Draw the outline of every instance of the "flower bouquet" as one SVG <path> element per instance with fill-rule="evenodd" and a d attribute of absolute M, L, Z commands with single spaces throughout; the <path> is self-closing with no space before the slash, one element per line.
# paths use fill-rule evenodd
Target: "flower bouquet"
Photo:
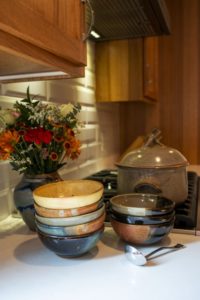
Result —
<path fill-rule="evenodd" d="M 80 151 L 80 141 L 76 138 L 80 124 L 77 118 L 77 114 L 79 113 L 81 108 L 79 104 L 74 105 L 70 103 L 61 105 L 57 105 L 52 103 L 44 103 L 35 99 L 30 97 L 28 87 L 26 98 L 15 103 L 12 109 L 0 109 L 0 160 L 9 160 L 14 170 L 24 175 L 14 191 L 14 204 L 25 222 L 31 230 L 35 230 L 35 217 L 34 202 L 32 192 L 37 186 L 56 180 L 61 180 L 57 172 L 62 166 L 66 164 L 69 159 L 73 160 L 79 157 Z"/>
<path fill-rule="evenodd" d="M 16 102 L 13 109 L 0 109 L 0 160 L 5 160 L 9 159 L 10 163 L 15 171 L 29 175 L 34 175 L 38 174 L 51 173 L 56 171 L 64 165 L 67 161 L 67 159 L 77 159 L 80 153 L 80 141 L 75 137 L 78 132 L 79 123 L 77 119 L 77 113 L 80 112 L 80 104 L 73 105 L 71 103 L 60 105 L 45 103 L 30 98 L 29 87 L 27 90 L 27 97 L 19 102 Z"/>

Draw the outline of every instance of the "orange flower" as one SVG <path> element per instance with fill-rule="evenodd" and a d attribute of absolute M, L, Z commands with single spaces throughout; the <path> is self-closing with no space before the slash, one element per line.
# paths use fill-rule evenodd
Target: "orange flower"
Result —
<path fill-rule="evenodd" d="M 10 155 L 10 153 L 8 153 L 1 151 L 1 148 L 0 151 L 0 160 L 5 160 L 9 159 Z"/>
<path fill-rule="evenodd" d="M 1 159 L 5 160 L 9 158 L 11 153 L 14 151 L 14 147 L 17 142 L 18 142 L 20 137 L 17 131 L 13 130 L 14 131 L 9 130 L 4 132 L 0 135 L 0 159 Z"/>
<path fill-rule="evenodd" d="M 71 137 L 71 139 L 65 142 L 64 147 L 66 151 L 66 156 L 70 157 L 72 160 L 77 159 L 80 154 L 80 141 L 77 139 L 73 137 Z"/>
<path fill-rule="evenodd" d="M 58 156 L 56 152 L 51 152 L 50 157 L 52 161 L 57 161 L 58 160 Z"/>
<path fill-rule="evenodd" d="M 80 141 L 78 139 L 74 139 L 72 144 L 71 147 L 72 145 L 71 154 L 71 158 L 72 160 L 77 159 L 80 154 L 81 150 L 80 152 Z"/>
<path fill-rule="evenodd" d="M 69 129 L 68 126 L 66 131 L 68 136 L 70 137 L 74 137 L 75 136 L 74 132 L 70 127 Z"/>

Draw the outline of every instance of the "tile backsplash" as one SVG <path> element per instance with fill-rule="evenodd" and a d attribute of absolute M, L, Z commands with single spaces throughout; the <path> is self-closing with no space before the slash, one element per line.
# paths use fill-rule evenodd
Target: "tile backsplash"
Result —
<path fill-rule="evenodd" d="M 81 141 L 81 155 L 77 160 L 71 161 L 59 171 L 60 175 L 64 179 L 82 178 L 101 169 L 113 167 L 119 155 L 119 125 L 119 107 L 117 103 L 96 103 L 95 94 L 95 84 L 94 47 L 93 43 L 88 43 L 88 64 L 84 78 L 77 79 L 73 79 L 46 81 L 40 81 L 4 84 L 0 85 L 0 107 L 11 107 L 14 102 L 23 98 L 26 94 L 27 85 L 29 86 L 31 95 L 37 95 L 37 99 L 58 103 L 79 102 L 82 107 L 79 118 L 84 124 L 84 128 L 82 128 L 79 137 Z M 8 162 L 0 162 L 0 220 L 4 219 L 13 211 L 14 207 L 12 198 L 13 190 L 15 186 L 21 178 L 18 173 L 12 170 Z"/>

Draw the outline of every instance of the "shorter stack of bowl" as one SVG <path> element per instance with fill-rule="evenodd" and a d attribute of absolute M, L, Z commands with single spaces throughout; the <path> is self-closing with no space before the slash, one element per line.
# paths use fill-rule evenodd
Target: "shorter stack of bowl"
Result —
<path fill-rule="evenodd" d="M 168 235 L 172 229 L 174 225 L 175 217 L 175 209 L 174 211 L 175 203 L 171 200 L 157 195 L 151 194 L 147 194 L 133 193 L 131 194 L 125 194 L 116 196 L 110 199 L 110 212 L 111 224 L 114 230 L 120 238 L 126 242 L 143 245 L 149 245 L 160 241 Z"/>
<path fill-rule="evenodd" d="M 74 257 L 79 256 L 87 252 L 95 246 L 104 230 L 105 210 L 105 206 L 101 199 L 103 192 L 103 185 L 99 182 L 91 180 L 65 180 L 43 185 L 35 189 L 33 193 L 34 201 L 36 226 L 39 238 L 46 247 L 58 255 L 66 257 Z"/>

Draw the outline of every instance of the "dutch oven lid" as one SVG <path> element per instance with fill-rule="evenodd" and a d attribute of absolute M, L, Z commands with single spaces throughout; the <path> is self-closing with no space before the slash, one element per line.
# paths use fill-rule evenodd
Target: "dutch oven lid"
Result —
<path fill-rule="evenodd" d="M 148 137 L 146 143 L 142 147 L 132 151 L 126 154 L 117 165 L 119 167 L 143 168 L 171 168 L 187 166 L 188 162 L 186 158 L 177 150 L 164 145 L 159 142 L 160 136 L 161 133 L 159 129 L 154 129 Z"/>

